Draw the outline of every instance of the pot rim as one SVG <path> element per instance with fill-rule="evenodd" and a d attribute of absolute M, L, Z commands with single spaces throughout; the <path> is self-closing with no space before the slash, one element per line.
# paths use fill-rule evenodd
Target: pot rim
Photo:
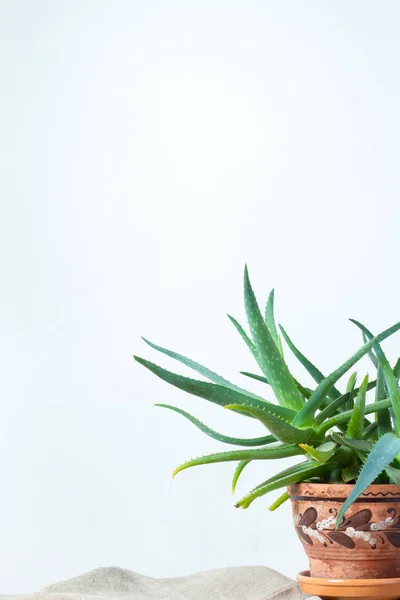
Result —
<path fill-rule="evenodd" d="M 328 483 L 301 482 L 289 485 L 288 488 L 292 488 L 297 487 L 304 486 L 320 488 L 327 487 L 346 487 L 346 489 L 353 488 L 355 484 L 339 483 Z M 400 485 L 394 484 L 372 484 L 365 489 L 373 488 L 375 489 L 378 487 L 386 489 L 391 488 L 398 489 L 400 492 Z"/>
<path fill-rule="evenodd" d="M 312 501 L 321 500 L 342 500 L 348 497 L 354 487 L 354 484 L 336 483 L 309 483 L 301 482 L 287 487 L 289 497 L 293 500 L 308 500 Z M 400 486 L 393 484 L 372 484 L 361 493 L 357 498 L 366 501 L 372 498 L 379 497 L 390 502 L 391 499 L 400 497 Z"/>

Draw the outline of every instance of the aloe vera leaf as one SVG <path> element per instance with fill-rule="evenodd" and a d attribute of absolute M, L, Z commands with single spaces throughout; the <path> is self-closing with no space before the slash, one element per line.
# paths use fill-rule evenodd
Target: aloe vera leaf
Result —
<path fill-rule="evenodd" d="M 322 463 L 330 460 L 335 452 L 337 447 L 336 443 L 332 442 L 328 442 L 315 448 L 307 444 L 299 444 L 300 447 L 315 460 Z M 326 445 L 326 449 L 322 448 Z"/>
<path fill-rule="evenodd" d="M 356 326 L 360 328 L 371 341 L 375 339 L 375 343 L 372 345 L 375 351 L 381 368 L 383 373 L 388 393 L 389 396 L 392 402 L 392 406 L 395 416 L 395 433 L 400 436 L 400 393 L 396 377 L 385 355 L 376 339 L 370 331 L 362 324 L 354 319 L 350 319 Z"/>
<path fill-rule="evenodd" d="M 364 439 L 358 439 L 345 436 L 339 434 L 335 432 L 331 432 L 330 436 L 337 444 L 362 452 L 367 452 L 371 450 L 374 444 Z"/>
<path fill-rule="evenodd" d="M 261 446 L 270 444 L 276 442 L 278 439 L 271 435 L 255 438 L 240 438 L 223 435 L 210 428 L 199 420 L 189 413 L 177 407 L 166 404 L 158 403 L 154 406 L 165 408 L 180 414 L 194 424 L 200 430 L 210 437 L 221 442 L 234 445 L 249 447 Z"/>
<path fill-rule="evenodd" d="M 285 492 L 281 495 L 270 505 L 269 510 L 269 511 L 273 511 L 280 507 L 281 505 L 289 499 L 289 495 L 288 492 Z"/>
<path fill-rule="evenodd" d="M 320 412 L 315 419 L 315 426 L 319 426 L 327 419 L 334 415 L 344 407 L 347 411 L 352 409 L 352 397 L 359 390 L 354 388 L 356 378 L 357 374 L 353 373 L 350 377 L 346 389 L 346 393 L 331 401 Z M 371 382 L 368 389 L 371 389 L 375 384 L 375 382 Z"/>
<path fill-rule="evenodd" d="M 178 473 L 186 469 L 196 466 L 226 462 L 249 460 L 268 460 L 291 457 L 304 454 L 304 451 L 296 445 L 278 444 L 272 447 L 255 449 L 235 450 L 220 453 L 216 453 L 192 459 L 177 467 L 173 473 L 173 478 Z"/>
<path fill-rule="evenodd" d="M 341 473 L 343 482 L 347 483 L 356 479 L 357 479 L 358 476 L 360 472 L 360 466 L 358 465 L 353 465 L 342 469 Z"/>
<path fill-rule="evenodd" d="M 390 406 L 389 410 L 391 418 L 393 425 L 393 430 L 396 431 L 397 431 L 399 423 L 395 414 L 392 406 Z"/>
<path fill-rule="evenodd" d="M 378 362 L 377 358 L 374 353 L 372 349 L 369 353 L 368 351 L 368 356 L 375 367 L 377 370 L 378 368 Z M 362 332 L 362 336 L 363 344 L 367 343 L 368 341 L 368 339 L 364 332 Z"/>
<path fill-rule="evenodd" d="M 334 416 L 328 419 L 317 428 L 315 432 L 317 436 L 321 436 L 327 431 L 332 428 L 338 426 L 342 423 L 349 421 L 352 415 L 352 410 L 348 411 L 345 411 Z M 371 404 L 365 406 L 365 415 L 390 408 L 392 402 L 388 399 Z"/>
<path fill-rule="evenodd" d="M 265 482 L 253 490 L 236 504 L 236 507 L 244 508 L 248 508 L 255 499 L 264 495 L 269 492 L 304 480 L 313 477 L 324 475 L 332 469 L 334 465 L 327 463 L 319 464 L 308 462 L 303 463 L 303 468 L 294 473 L 289 474 L 285 474 L 285 471 Z"/>
<path fill-rule="evenodd" d="M 274 312 L 274 288 L 270 293 L 267 302 L 265 312 L 265 321 L 271 335 L 281 355 L 283 355 L 283 351 L 280 337 L 278 333 L 275 321 Z"/>
<path fill-rule="evenodd" d="M 336 523 L 336 529 L 337 529 L 346 511 L 353 503 L 379 475 L 396 457 L 400 452 L 400 438 L 392 433 L 387 433 L 378 440 L 371 450 L 354 486 L 339 512 Z"/>
<path fill-rule="evenodd" d="M 151 362 L 136 356 L 135 355 L 134 359 L 165 381 L 186 392 L 200 397 L 221 406 L 225 406 L 229 404 L 242 404 L 261 408 L 265 407 L 275 414 L 278 414 L 289 421 L 293 420 L 295 413 L 287 408 L 267 402 L 261 398 L 256 397 L 245 394 L 218 384 L 196 380 L 173 373 Z"/>
<path fill-rule="evenodd" d="M 283 476 L 291 475 L 296 474 L 303 471 L 306 465 L 314 465 L 315 463 L 308 460 L 298 463 L 297 463 L 287 468 L 282 471 L 277 473 L 271 477 L 257 485 L 251 490 L 252 492 L 263 487 L 267 481 L 272 482 L 279 479 Z"/>
<path fill-rule="evenodd" d="M 251 491 L 251 493 L 263 487 L 267 482 L 271 483 L 284 477 L 291 475 L 297 475 L 298 473 L 303 471 L 305 467 L 311 465 L 315 465 L 315 463 L 307 460 L 300 463 L 297 463 L 287 468 L 282 471 L 277 473 L 271 477 L 259 484 L 254 487 Z"/>
<path fill-rule="evenodd" d="M 313 390 L 312 390 L 309 388 L 303 386 L 297 379 L 293 378 L 295 382 L 297 388 L 301 394 L 304 398 L 308 399 L 311 397 Z"/>
<path fill-rule="evenodd" d="M 347 383 L 346 388 L 346 393 L 350 393 L 354 390 L 357 378 L 357 372 L 353 372 L 350 376 Z"/>
<path fill-rule="evenodd" d="M 350 369 L 373 347 L 400 329 L 400 322 L 387 329 L 371 340 L 361 348 L 337 369 L 323 380 L 318 386 L 308 401 L 298 414 L 294 422 L 296 426 L 307 426 L 311 425 L 314 419 L 315 411 L 320 407 L 329 391 L 336 382 Z"/>
<path fill-rule="evenodd" d="M 396 378 L 399 379 L 400 377 L 400 358 L 398 359 L 397 359 L 396 363 L 393 369 L 393 372 Z"/>
<path fill-rule="evenodd" d="M 329 404 L 319 413 L 315 419 L 314 426 L 319 426 L 327 419 L 336 414 L 339 409 L 346 404 L 353 394 L 358 393 L 359 388 L 355 388 L 352 392 L 347 392 L 338 398 L 334 401 L 329 402 Z M 368 391 L 376 387 L 376 379 L 368 383 Z M 351 409 L 345 409 L 348 410 L 352 410 L 352 406 Z"/>
<path fill-rule="evenodd" d="M 362 438 L 364 439 L 368 439 L 375 434 L 378 429 L 378 421 L 374 421 L 371 423 L 366 427 L 365 428 L 362 433 Z M 380 411 L 383 412 L 385 411 Z"/>
<path fill-rule="evenodd" d="M 302 354 L 299 350 L 294 344 L 289 336 L 283 327 L 279 325 L 280 329 L 285 340 L 290 349 L 299 361 L 305 368 L 311 376 L 318 384 L 322 382 L 325 378 L 322 372 Z M 341 392 L 334 387 L 333 386 L 327 395 L 333 400 L 334 400 L 342 395 Z"/>
<path fill-rule="evenodd" d="M 349 395 L 349 400 L 343 408 L 345 410 L 352 410 L 354 407 L 354 398 L 359 392 L 361 388 L 355 388 L 357 377 L 357 372 L 353 372 L 350 376 L 347 382 L 346 391 Z M 364 419 L 363 427 L 368 427 L 370 422 L 366 419 Z M 369 381 L 367 387 L 367 391 L 373 387 Z M 375 386 L 376 381 L 373 382 Z M 342 429 L 343 426 L 339 427 Z"/>
<path fill-rule="evenodd" d="M 294 378 L 293 378 L 297 387 L 299 391 L 305 398 L 309 398 L 312 394 L 312 390 L 308 388 L 303 386 L 299 381 Z M 269 384 L 268 380 L 265 377 L 255 374 L 244 371 L 239 372 L 245 376 L 259 381 L 264 383 Z"/>
<path fill-rule="evenodd" d="M 394 467 L 389 465 L 385 469 L 386 474 L 388 475 L 393 482 L 395 484 L 399 486 L 400 486 L 400 469 Z"/>
<path fill-rule="evenodd" d="M 352 413 L 351 419 L 348 424 L 347 433 L 347 437 L 352 438 L 360 438 L 362 435 L 365 413 L 366 399 L 366 395 L 368 383 L 368 374 L 364 379 L 360 387 Z"/>
<path fill-rule="evenodd" d="M 249 460 L 244 460 L 240 461 L 235 470 L 233 477 L 231 486 L 233 495 L 235 494 L 237 483 L 240 476 L 245 467 L 252 461 Z"/>
<path fill-rule="evenodd" d="M 247 377 L 264 383 L 269 385 L 269 383 L 267 379 L 263 376 L 244 371 L 242 371 L 239 373 Z"/>
<path fill-rule="evenodd" d="M 250 329 L 259 359 L 260 366 L 263 373 L 268 380 L 280 405 L 284 406 L 296 411 L 300 410 L 304 404 L 304 400 L 299 392 L 286 364 L 282 356 L 277 348 L 261 313 L 249 279 L 248 271 L 246 266 L 244 276 L 244 293 L 246 313 Z"/>
<path fill-rule="evenodd" d="M 346 393 L 335 400 L 331 401 L 317 416 L 315 420 L 315 426 L 319 426 L 327 419 L 336 414 L 339 408 L 347 403 L 350 397 L 350 393 Z"/>
<path fill-rule="evenodd" d="M 242 338 L 251 352 L 256 361 L 262 371 L 261 363 L 255 346 L 253 342 L 244 329 L 240 324 L 235 318 L 228 314 L 228 317 Z"/>
<path fill-rule="evenodd" d="M 346 391 L 349 395 L 349 399 L 346 404 L 347 405 L 343 408 L 346 410 L 350 410 L 353 408 L 354 404 L 355 386 L 357 378 L 357 372 L 355 372 L 350 375 L 348 382 L 347 381 Z"/>
<path fill-rule="evenodd" d="M 311 428 L 302 430 L 294 427 L 289 423 L 268 411 L 253 407 L 231 404 L 233 405 L 227 405 L 225 408 L 233 411 L 250 415 L 256 418 L 279 440 L 284 443 L 291 444 L 298 444 L 307 442 L 310 439 L 314 432 Z"/>
<path fill-rule="evenodd" d="M 180 354 L 157 345 L 143 337 L 142 340 L 152 348 L 174 359 L 202 375 L 214 383 L 222 385 L 248 395 L 253 395 L 253 394 L 237 386 L 221 376 L 202 365 Z"/>
<path fill-rule="evenodd" d="M 380 411 L 376 413 L 376 419 L 378 427 L 378 432 L 379 436 L 391 431 L 392 427 L 391 418 L 389 409 L 384 411 Z M 386 396 L 386 392 L 384 376 L 381 366 L 378 366 L 377 377 L 377 384 L 375 394 L 375 401 L 377 402 L 384 399 Z"/>

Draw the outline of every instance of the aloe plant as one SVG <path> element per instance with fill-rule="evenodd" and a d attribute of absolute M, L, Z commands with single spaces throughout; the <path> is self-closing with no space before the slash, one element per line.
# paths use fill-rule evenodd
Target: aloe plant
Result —
<path fill-rule="evenodd" d="M 360 322 L 350 319 L 362 332 L 363 345 L 330 374 L 324 375 L 298 348 L 281 325 L 277 326 L 274 314 L 274 291 L 269 294 L 264 315 L 261 311 L 252 287 L 246 266 L 244 276 L 244 299 L 249 332 L 234 317 L 228 316 L 253 356 L 261 373 L 240 372 L 245 376 L 265 383 L 265 394 L 259 395 L 246 390 L 191 359 L 143 339 L 153 349 L 174 359 L 198 373 L 203 379 L 194 379 L 174 373 L 138 356 L 133 358 L 160 378 L 179 389 L 259 422 L 260 436 L 253 438 L 232 437 L 216 431 L 179 407 L 159 403 L 155 405 L 179 414 L 211 438 L 238 448 L 212 454 L 189 460 L 176 468 L 173 475 L 194 466 L 226 462 L 236 462 L 231 489 L 234 493 L 242 472 L 253 460 L 274 460 L 290 457 L 301 457 L 301 461 L 262 482 L 236 503 L 237 507 L 248 508 L 255 499 L 291 484 L 306 481 L 354 484 L 337 520 L 338 525 L 345 511 L 371 483 L 400 483 L 400 393 L 399 389 L 400 361 L 392 368 L 380 345 L 384 340 L 400 329 L 400 321 L 376 336 Z M 285 361 L 283 341 L 316 383 L 314 390 L 303 386 L 290 371 Z M 371 360 L 371 366 L 376 372 L 376 378 L 363 377 L 357 386 L 357 373 L 349 371 L 367 354 Z M 289 498 L 285 491 L 269 508 L 273 511 Z M 367 402 L 368 392 L 375 389 L 373 402 Z M 346 376 L 344 391 L 340 391 L 341 379 Z"/>

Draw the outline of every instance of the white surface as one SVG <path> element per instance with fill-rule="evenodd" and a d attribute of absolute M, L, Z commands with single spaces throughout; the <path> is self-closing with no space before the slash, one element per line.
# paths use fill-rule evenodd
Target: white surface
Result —
<path fill-rule="evenodd" d="M 304 596 L 296 582 L 266 567 L 253 567 L 252 566 L 213 570 L 184 577 L 161 579 L 150 578 L 134 572 L 114 567 L 96 569 L 74 578 L 48 586 L 40 592 L 27 596 L 0 596 L 0 600 L 64 600 L 68 598 L 75 600 L 115 600 L 116 596 L 120 600 L 287 600 L 302 600 Z M 308 596 L 309 600 L 318 600 L 318 598 Z"/>
<path fill-rule="evenodd" d="M 167 386 L 132 361 L 133 352 L 158 360 L 158 356 L 141 342 L 140 335 L 190 356 L 245 385 L 239 370 L 255 368 L 252 359 L 224 314 L 228 311 L 243 321 L 242 270 L 246 260 L 258 295 L 262 301 L 275 285 L 278 317 L 298 344 L 327 373 L 359 347 L 359 335 L 346 318 L 354 315 L 378 331 L 398 320 L 399 140 L 398 26 L 400 11 L 399 3 L 286 1 L 108 1 L 2 0 L 0 13 L 2 191 L 1 400 L 0 590 L 5 593 L 25 592 L 104 564 L 116 564 L 153 576 L 171 576 L 231 565 L 265 564 L 292 576 L 307 563 L 288 521 L 289 507 L 268 515 L 269 498 L 257 501 L 249 511 L 234 510 L 229 488 L 233 465 L 205 467 L 183 473 L 172 483 L 171 470 L 184 459 L 221 448 L 179 417 L 151 407 L 155 401 L 180 404 L 220 430 L 241 435 L 260 431 L 256 426 Z M 244 472 L 239 494 L 272 473 L 278 465 L 257 465 Z M 394 359 L 400 338 L 385 345 Z M 308 382 L 296 364 L 296 373 Z"/>

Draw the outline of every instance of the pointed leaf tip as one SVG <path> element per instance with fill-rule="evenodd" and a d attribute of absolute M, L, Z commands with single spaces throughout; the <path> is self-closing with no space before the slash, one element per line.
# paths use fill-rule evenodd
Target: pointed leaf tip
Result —
<path fill-rule="evenodd" d="M 304 426 L 313 423 L 316 410 L 320 407 L 326 395 L 335 383 L 371 349 L 375 346 L 379 349 L 379 343 L 393 334 L 400 329 L 400 322 L 397 322 L 396 324 L 380 333 L 380 334 L 372 338 L 368 343 L 364 345 L 344 363 L 321 382 L 307 403 L 298 414 L 294 422 L 295 425 Z M 399 391 L 393 387 L 393 394 L 399 394 Z M 400 397 L 399 402 L 394 404 L 398 404 L 400 416 Z M 397 389 L 397 381 L 396 386 Z"/>
<path fill-rule="evenodd" d="M 289 499 L 289 495 L 288 492 L 285 492 L 275 500 L 270 506 L 268 510 L 270 511 L 274 511 L 275 510 L 279 507 L 286 501 Z"/>
<path fill-rule="evenodd" d="M 382 370 L 385 381 L 388 394 L 391 400 L 393 411 L 395 416 L 394 423 L 395 430 L 397 435 L 400 436 L 400 427 L 399 423 L 400 419 L 400 394 L 397 379 L 393 371 L 385 354 L 378 343 L 380 341 L 375 337 L 374 337 L 371 331 L 358 321 L 351 319 L 351 320 L 365 335 L 370 340 L 368 344 L 372 344 L 378 361 L 378 365 Z M 399 322 L 393 328 L 399 328 Z M 375 340 L 375 344 L 371 343 Z"/>
<path fill-rule="evenodd" d="M 244 469 L 251 461 L 249 460 L 243 460 L 241 461 L 240 461 L 235 470 L 233 477 L 231 486 L 232 494 L 233 496 L 235 493 L 237 484 L 240 476 Z"/>
<path fill-rule="evenodd" d="M 294 427 L 286 420 L 284 415 L 272 411 L 255 408 L 232 404 L 224 406 L 229 410 L 250 415 L 258 419 L 271 433 L 275 437 L 282 442 L 288 444 L 298 444 L 307 442 L 313 434 L 313 429 L 298 429 Z M 283 410 L 280 406 L 278 410 Z M 275 411 L 277 407 L 275 405 Z"/>
<path fill-rule="evenodd" d="M 269 381 L 271 386 L 280 405 L 299 411 L 303 408 L 304 402 L 303 398 L 298 390 L 288 367 L 278 349 L 261 312 L 247 273 L 245 273 L 244 284 L 244 296 L 246 313 L 249 326 L 258 359 L 259 365 L 264 375 Z"/>
<path fill-rule="evenodd" d="M 167 409 L 175 412 L 181 415 L 186 419 L 197 427 L 201 431 L 212 438 L 224 443 L 247 447 L 252 447 L 268 445 L 278 440 L 275 437 L 271 435 L 255 438 L 241 438 L 224 435 L 212 429 L 203 423 L 198 419 L 189 413 L 175 406 L 162 403 L 156 403 L 155 406 Z"/>
<path fill-rule="evenodd" d="M 265 309 L 265 322 L 273 339 L 273 340 L 281 355 L 283 356 L 283 351 L 280 337 L 277 328 L 275 320 L 274 311 L 274 289 L 272 289 L 269 294 Z"/>

